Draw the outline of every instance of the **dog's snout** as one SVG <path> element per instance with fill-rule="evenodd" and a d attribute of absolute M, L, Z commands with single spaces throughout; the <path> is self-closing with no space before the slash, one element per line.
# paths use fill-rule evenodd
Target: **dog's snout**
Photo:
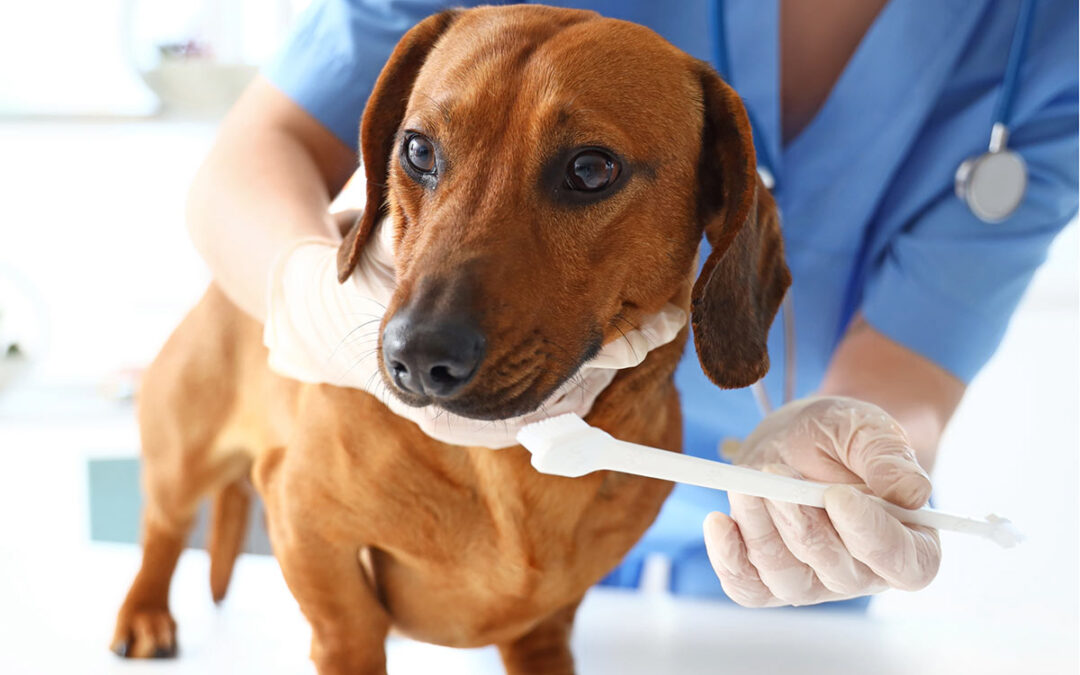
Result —
<path fill-rule="evenodd" d="M 409 393 L 437 398 L 449 398 L 462 389 L 474 376 L 485 352 L 486 341 L 482 333 L 469 321 L 458 319 L 427 319 L 413 316 L 409 313 L 398 313 L 387 324 L 383 337 L 383 358 L 387 371 L 396 386 Z"/>

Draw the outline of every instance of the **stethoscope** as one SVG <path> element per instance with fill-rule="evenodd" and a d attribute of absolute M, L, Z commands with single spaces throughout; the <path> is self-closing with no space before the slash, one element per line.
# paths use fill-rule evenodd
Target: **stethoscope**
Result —
<path fill-rule="evenodd" d="M 1022 157 L 1007 146 L 1010 124 L 1023 56 L 1030 34 L 1035 0 L 1021 0 L 1010 48 L 1002 88 L 997 103 L 987 151 L 962 162 L 956 171 L 954 179 L 954 191 L 978 219 L 989 224 L 1001 222 L 1013 214 L 1023 200 L 1027 185 L 1027 169 Z M 784 340 L 784 374 L 783 403 L 789 402 L 795 396 L 795 333 L 792 294 L 789 289 L 782 306 L 782 316 Z M 724 0 L 714 0 L 712 21 L 716 40 L 714 48 L 714 66 L 723 79 L 728 80 L 730 71 L 725 29 Z M 757 124 L 752 112 L 747 109 L 757 148 L 758 171 L 766 188 L 773 189 L 776 185 L 776 176 L 767 152 L 761 125 Z M 751 387 L 757 403 L 764 415 L 774 409 L 761 381 Z"/>

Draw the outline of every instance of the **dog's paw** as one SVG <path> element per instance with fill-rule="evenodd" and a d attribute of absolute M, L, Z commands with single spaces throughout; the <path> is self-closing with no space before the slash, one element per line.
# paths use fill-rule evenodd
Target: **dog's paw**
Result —
<path fill-rule="evenodd" d="M 111 648 L 114 653 L 124 658 L 169 658 L 177 655 L 176 625 L 167 608 L 143 608 L 131 610 L 126 609 L 121 610 Z"/>

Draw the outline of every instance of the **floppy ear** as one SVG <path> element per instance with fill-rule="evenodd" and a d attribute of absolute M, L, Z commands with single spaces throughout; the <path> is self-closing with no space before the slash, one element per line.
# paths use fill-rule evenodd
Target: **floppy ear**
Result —
<path fill-rule="evenodd" d="M 706 64 L 699 66 L 704 100 L 703 146 L 698 171 L 698 215 L 712 250 L 694 286 L 692 296 L 692 321 L 696 350 L 704 372 L 721 388 L 746 387 L 761 379 L 769 369 L 767 339 L 769 328 L 792 278 L 785 262 L 778 215 L 773 197 L 759 180 L 749 118 L 738 95 Z"/>
<path fill-rule="evenodd" d="M 363 213 L 345 234 L 338 252 L 338 280 L 343 283 L 350 275 L 358 262 L 361 250 L 374 226 L 386 212 L 386 196 L 388 177 L 388 163 L 394 150 L 397 131 L 403 117 L 416 76 L 439 38 L 457 16 L 457 10 L 449 10 L 428 17 L 408 31 L 398 43 L 379 75 L 365 107 L 361 123 L 360 148 L 365 170 L 366 201 Z"/>

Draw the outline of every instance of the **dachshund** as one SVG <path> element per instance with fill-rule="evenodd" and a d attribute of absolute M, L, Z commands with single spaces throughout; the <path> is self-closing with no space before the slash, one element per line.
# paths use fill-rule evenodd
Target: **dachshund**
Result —
<path fill-rule="evenodd" d="M 534 410 L 604 344 L 671 302 L 692 317 L 674 341 L 651 351 L 640 365 L 622 370 L 596 400 L 586 421 L 628 441 L 681 452 L 681 416 L 673 374 L 691 332 L 703 371 L 721 388 L 745 387 L 768 371 L 767 332 L 790 281 L 774 200 L 758 178 L 750 126 L 739 97 L 707 64 L 690 57 L 645 27 L 583 11 L 524 5 L 446 11 L 429 17 L 404 34 L 378 78 L 361 119 L 360 146 L 366 180 L 366 210 L 344 226 L 338 261 L 340 280 L 348 278 L 377 222 L 394 226 L 396 290 L 382 320 L 379 350 L 391 321 L 425 324 L 448 351 L 472 348 L 472 371 L 430 397 L 402 384 L 383 360 L 380 370 L 390 393 L 413 405 L 436 405 L 463 416 L 494 421 Z M 391 629 L 418 640 L 458 647 L 497 645 L 508 673 L 572 673 L 569 637 L 576 608 L 586 592 L 616 565 L 653 522 L 672 485 L 609 471 L 572 479 L 538 474 L 521 446 L 498 450 L 441 444 L 364 391 L 286 379 L 269 370 L 260 326 L 211 286 L 145 373 L 139 404 L 144 498 L 142 565 L 120 610 L 112 648 L 129 657 L 169 656 L 176 652 L 176 626 L 168 610 L 169 583 L 201 499 L 212 496 L 210 581 L 214 601 L 223 599 L 242 539 L 253 487 L 265 504 L 269 537 L 287 583 L 312 628 L 311 656 L 320 675 L 385 672 L 384 641 Z M 698 270 L 699 243 L 704 235 L 712 251 Z"/>

